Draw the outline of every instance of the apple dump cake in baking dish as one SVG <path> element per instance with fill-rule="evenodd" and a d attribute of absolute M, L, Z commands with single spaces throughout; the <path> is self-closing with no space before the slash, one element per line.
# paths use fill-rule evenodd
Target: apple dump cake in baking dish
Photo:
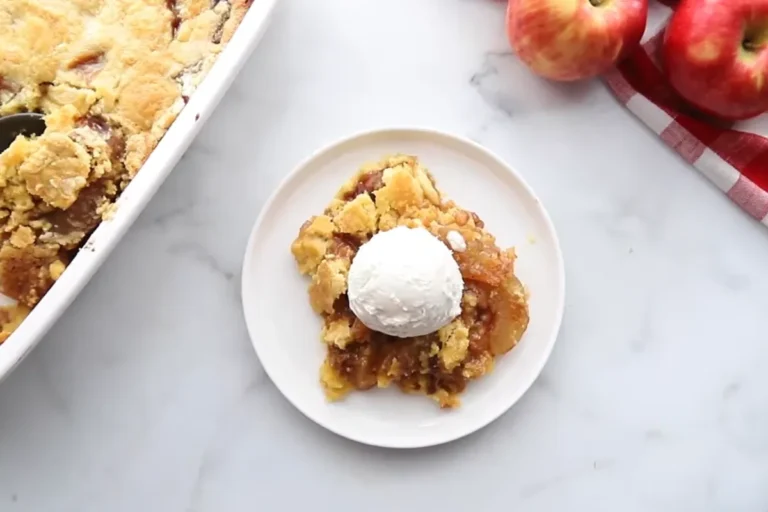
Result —
<path fill-rule="evenodd" d="M 0 310 L 0 343 L 6 339 L 55 282 L 98 224 L 111 214 L 116 199 L 133 178 L 183 108 L 241 22 L 252 0 L 0 0 L 0 117 L 25 112 L 37 112 L 45 115 L 46 130 L 41 136 L 19 136 L 0 156 L 0 292 L 17 302 Z"/>
<path fill-rule="evenodd" d="M 500 249 L 479 216 L 444 198 L 431 174 L 414 156 L 394 155 L 364 166 L 340 189 L 325 209 L 306 221 L 290 247 L 300 272 L 309 276 L 309 303 L 322 320 L 321 338 L 328 348 L 320 370 L 320 382 L 329 400 L 339 400 L 351 392 L 393 385 L 408 393 L 425 394 L 445 408 L 457 407 L 468 383 L 492 371 L 495 359 L 513 349 L 527 331 L 529 319 L 527 292 L 514 273 L 515 249 Z"/>

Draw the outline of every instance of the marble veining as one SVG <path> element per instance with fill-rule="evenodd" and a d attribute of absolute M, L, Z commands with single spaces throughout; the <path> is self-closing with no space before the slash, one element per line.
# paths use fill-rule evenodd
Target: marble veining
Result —
<path fill-rule="evenodd" d="M 549 84 L 529 74 L 508 49 L 503 29 L 504 2 L 488 0 L 390 0 L 386 2 L 283 0 L 263 41 L 179 165 L 101 270 L 36 350 L 0 388 L 0 510 L 68 512 L 338 510 L 339 502 L 374 512 L 390 510 L 393 497 L 405 509 L 565 511 L 760 512 L 768 511 L 768 270 L 768 230 L 755 223 L 616 104 L 600 82 L 566 85 Z M 261 368 L 247 337 L 239 302 L 240 261 L 252 223 L 274 187 L 300 161 L 321 145 L 355 131 L 389 125 L 431 126 L 467 136 L 490 148 L 518 169 L 539 194 L 557 225 L 566 260 L 567 302 L 562 332 L 550 362 L 532 388 L 510 412 L 479 433 L 446 446 L 407 452 L 374 449 L 340 439 L 307 420 L 280 395 Z"/>

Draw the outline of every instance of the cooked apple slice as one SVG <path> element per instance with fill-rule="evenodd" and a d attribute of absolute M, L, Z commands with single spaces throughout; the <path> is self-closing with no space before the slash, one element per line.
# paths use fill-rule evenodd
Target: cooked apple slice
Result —
<path fill-rule="evenodd" d="M 454 253 L 462 275 L 465 280 L 473 280 L 493 286 L 501 286 L 507 274 L 511 272 L 511 260 L 496 247 L 494 240 L 491 238 L 485 241 L 477 240 L 467 241 L 466 251 Z"/>
<path fill-rule="evenodd" d="M 500 355 L 509 351 L 519 342 L 527 328 L 529 321 L 529 315 L 525 289 L 521 283 L 511 272 L 503 286 L 496 289 L 491 295 L 490 306 L 494 316 L 494 322 L 490 337 L 490 344 L 491 352 L 495 355 Z"/>

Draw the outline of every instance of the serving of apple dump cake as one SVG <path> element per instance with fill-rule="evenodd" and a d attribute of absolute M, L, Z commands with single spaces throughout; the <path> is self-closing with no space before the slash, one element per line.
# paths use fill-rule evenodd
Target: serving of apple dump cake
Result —
<path fill-rule="evenodd" d="M 109 212 L 119 194 L 133 178 L 200 83 L 242 19 L 252 0 L 0 0 L 0 116 L 33 111 L 45 114 L 46 132 L 38 137 L 18 137 L 0 157 L 0 292 L 18 301 L 18 305 L 0 309 L 0 343 L 6 339 L 64 271 L 86 238 Z"/>
<path fill-rule="evenodd" d="M 405 392 L 426 394 L 446 409 L 460 405 L 459 397 L 469 382 L 493 370 L 495 357 L 510 351 L 526 332 L 529 317 L 526 292 L 514 273 L 515 250 L 501 250 L 478 216 L 443 198 L 431 174 L 415 157 L 395 155 L 362 167 L 339 191 L 322 214 L 312 217 L 302 226 L 290 249 L 301 273 L 310 276 L 309 301 L 314 311 L 322 317 L 321 339 L 327 346 L 327 355 L 320 369 L 320 381 L 329 400 L 339 400 L 352 391 L 395 385 Z M 427 235 L 439 241 L 452 258 L 449 264 L 442 261 L 426 240 Z M 452 304 L 453 278 L 451 265 L 457 267 L 458 291 Z M 435 300 L 446 303 L 433 315 Z M 431 332 L 425 332 L 424 325 L 440 326 Z M 431 264 L 439 268 L 434 273 L 423 267 Z M 402 239 L 401 246 L 392 245 L 397 237 Z M 442 315 L 440 324 L 429 323 Z M 377 257 L 362 253 L 376 251 Z"/>

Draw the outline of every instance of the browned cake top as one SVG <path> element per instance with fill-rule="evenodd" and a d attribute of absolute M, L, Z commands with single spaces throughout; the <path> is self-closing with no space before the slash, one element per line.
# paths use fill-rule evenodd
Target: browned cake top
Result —
<path fill-rule="evenodd" d="M 33 111 L 45 114 L 47 129 L 43 135 L 33 138 L 19 137 L 0 157 L 0 291 L 19 301 L 22 306 L 12 317 L 34 306 L 60 275 L 79 246 L 107 214 L 122 189 L 133 178 L 188 100 L 242 19 L 251 0 L 0 0 L 0 116 Z M 11 333 L 18 321 L 1 322 L 0 343 Z"/>

